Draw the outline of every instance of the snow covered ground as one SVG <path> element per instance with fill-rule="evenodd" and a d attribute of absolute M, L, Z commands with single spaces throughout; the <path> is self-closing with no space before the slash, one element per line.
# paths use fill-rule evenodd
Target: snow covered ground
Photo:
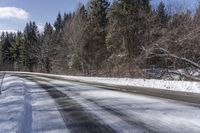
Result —
<path fill-rule="evenodd" d="M 75 76 L 57 75 L 51 74 L 33 73 L 35 74 L 43 76 L 50 76 L 67 79 L 91 83 L 101 83 L 109 85 L 113 85 L 128 86 L 141 87 L 158 89 L 162 89 L 176 91 L 189 92 L 196 93 L 200 93 L 200 82 L 180 81 L 161 80 L 153 79 L 142 79 L 124 78 L 116 78 L 98 77 L 87 77 L 79 76 Z M 27 72 L 20 72 L 18 73 L 23 73 L 27 74 Z"/>
<path fill-rule="evenodd" d="M 36 84 L 36 83 L 28 81 L 28 80 L 13 76 L 7 75 L 6 75 L 4 79 L 2 91 L 2 93 L 0 96 L 0 133 L 41 133 L 49 133 L 68 132 L 66 127 L 53 99 L 51 99 L 47 92 Z"/>
<path fill-rule="evenodd" d="M 7 75 L 4 80 L 3 91 L 3 92 L 0 96 L 0 132 L 3 133 L 11 133 L 20 132 L 21 128 L 21 125 L 24 118 L 23 119 L 23 114 L 25 110 L 25 105 L 24 100 L 26 96 L 25 93 L 24 89 L 24 85 L 22 81 L 15 77 L 9 77 L 8 79 Z M 18 80 L 16 83 L 16 79 Z"/>
<path fill-rule="evenodd" d="M 63 78 L 83 81 L 85 82 L 89 82 L 102 83 L 110 85 L 130 86 L 139 87 L 151 88 L 158 89 L 163 89 L 175 91 L 191 92 L 196 93 L 200 93 L 200 82 L 196 82 L 180 81 L 171 81 L 165 80 L 147 79 L 140 79 L 122 78 L 108 78 L 90 77 L 84 77 L 66 76 L 62 76 Z"/>
<path fill-rule="evenodd" d="M 59 79 L 35 75 L 22 78 L 7 74 L 4 80 L 2 96 L 0 94 L 0 133 L 66 133 L 70 132 L 79 133 L 86 133 L 84 132 L 93 133 L 93 132 L 100 133 L 108 132 L 107 133 L 119 132 L 122 133 L 142 133 L 161 132 L 170 133 L 174 132 L 179 133 L 200 133 L 200 110 L 199 105 L 186 103 L 177 101 L 135 94 L 131 94 L 113 90 L 108 90 L 84 84 L 61 80 Z M 82 80 L 90 82 L 107 82 L 111 79 L 92 78 L 94 79 L 83 77 L 61 76 L 64 78 L 69 79 L 76 78 L 76 80 Z M 123 79 L 112 79 L 112 80 L 114 85 Z"/>

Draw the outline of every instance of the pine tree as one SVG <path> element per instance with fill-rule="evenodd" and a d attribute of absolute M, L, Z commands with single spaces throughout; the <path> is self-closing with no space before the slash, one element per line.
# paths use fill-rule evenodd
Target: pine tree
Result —
<path fill-rule="evenodd" d="M 107 20 L 108 22 L 106 15 L 107 17 L 108 6 L 109 8 L 109 2 L 106 0 L 91 0 L 90 7 L 90 12 L 91 10 L 90 14 L 91 24 L 92 22 L 94 23 L 98 26 L 101 27 L 105 27 L 107 24 Z"/>
<path fill-rule="evenodd" d="M 114 2 L 108 15 L 109 21 L 109 30 L 106 41 L 107 42 L 107 46 L 111 53 L 115 53 L 123 52 L 123 54 L 126 54 L 129 58 L 133 58 L 141 53 L 141 48 L 142 48 L 144 44 L 144 40 L 148 27 L 148 20 L 146 16 L 150 15 L 149 12 L 150 7 L 149 0 L 118 0 Z"/>
<path fill-rule="evenodd" d="M 59 13 L 54 24 L 54 25 L 56 32 L 57 33 L 61 32 L 63 29 L 63 22 L 62 17 L 60 13 L 59 11 Z"/>
<path fill-rule="evenodd" d="M 2 66 L 3 62 L 3 58 L 2 60 L 3 54 L 4 50 L 3 52 L 2 48 L 5 38 L 5 32 L 2 32 L 0 38 L 0 63 Z M 2 69 L 2 68 L 1 67 L 1 69 Z"/>
<path fill-rule="evenodd" d="M 37 69 L 38 61 L 40 54 L 40 37 L 39 33 L 38 28 L 35 22 L 28 22 L 24 30 L 24 45 L 22 46 L 23 56 L 23 62 L 24 66 L 28 68 L 29 71 L 35 71 L 33 70 Z"/>
<path fill-rule="evenodd" d="M 73 18 L 74 14 L 72 13 L 67 13 L 69 14 L 65 13 L 64 12 L 63 21 L 63 28 L 64 28 L 66 23 L 68 22 Z"/>
<path fill-rule="evenodd" d="M 166 11 L 164 3 L 161 1 L 158 7 L 157 12 L 157 18 L 156 18 L 161 25 L 162 27 L 166 26 L 166 24 L 168 20 L 168 15 Z"/>
<path fill-rule="evenodd" d="M 5 36 L 2 41 L 2 47 L 1 51 L 2 55 L 2 63 L 5 64 L 11 64 L 12 62 L 12 57 L 11 50 L 12 46 L 10 41 L 12 38 L 12 34 L 6 33 L 5 32 Z"/>
<path fill-rule="evenodd" d="M 22 63 L 22 59 L 21 61 L 22 57 L 22 51 L 21 50 L 24 43 L 23 33 L 22 32 L 18 32 L 16 35 L 15 42 L 13 45 L 12 52 L 13 50 L 14 56 L 13 54 L 14 58 L 14 69 L 17 70 L 21 70 L 23 64 Z"/>
<path fill-rule="evenodd" d="M 51 69 L 55 71 L 53 72 L 60 73 L 61 73 L 62 66 L 64 57 L 63 58 L 63 53 L 65 53 L 65 49 L 63 47 L 63 19 L 60 13 L 59 13 L 56 20 L 54 24 L 55 31 L 53 37 L 53 44 L 54 49 L 52 54 L 54 55 L 54 59 L 52 60 L 55 62 L 52 62 L 52 66 L 53 68 Z M 59 68 L 61 69 L 58 69 Z"/>
<path fill-rule="evenodd" d="M 86 33 L 87 35 L 87 39 L 86 37 L 87 43 L 86 47 L 85 45 L 85 50 L 87 54 L 88 64 L 90 64 L 91 68 L 89 69 L 97 70 L 101 68 L 101 65 L 102 63 L 105 59 L 107 55 L 106 47 L 105 42 L 105 37 L 107 33 L 106 28 L 108 20 L 106 16 L 107 16 L 108 6 L 109 8 L 109 2 L 106 0 L 93 0 L 90 2 L 89 13 L 89 20 Z"/>
<path fill-rule="evenodd" d="M 48 72 L 48 74 L 51 70 L 51 63 L 53 55 L 52 52 L 53 54 L 53 36 L 54 32 L 53 28 L 50 23 L 46 23 L 44 28 L 44 32 L 42 36 L 42 41 L 41 52 L 41 56 L 40 60 L 41 66 L 43 68 L 41 68 L 43 72 Z"/>
<path fill-rule="evenodd" d="M 54 44 L 59 48 L 54 51 L 56 52 L 60 50 L 59 47 L 61 47 L 62 43 L 62 39 L 63 29 L 63 22 L 61 14 L 59 13 L 55 22 L 54 25 L 55 30 L 54 35 L 54 41 L 53 39 Z"/>

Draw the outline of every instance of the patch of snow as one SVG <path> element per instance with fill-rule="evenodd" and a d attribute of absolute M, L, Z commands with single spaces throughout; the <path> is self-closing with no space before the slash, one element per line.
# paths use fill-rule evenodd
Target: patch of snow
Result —
<path fill-rule="evenodd" d="M 0 128 L 1 126 L 0 131 L 2 133 L 8 132 L 10 133 L 21 132 L 22 130 L 21 128 L 23 123 L 24 115 L 23 115 L 25 111 L 24 105 L 25 107 L 24 100 L 24 88 L 25 90 L 24 85 L 21 80 L 18 79 L 20 78 L 14 77 L 5 76 L 2 94 L 0 96 Z"/>
<path fill-rule="evenodd" d="M 200 83 L 198 82 L 180 81 L 159 80 L 153 79 L 140 79 L 122 78 L 108 78 L 90 77 L 84 77 L 66 76 L 61 76 L 64 78 L 72 80 L 77 80 L 87 82 L 91 82 L 102 83 L 110 85 L 130 86 L 139 87 L 151 88 L 158 89 L 163 89 L 175 91 L 191 92 L 194 93 L 200 93 Z"/>
<path fill-rule="evenodd" d="M 50 97 L 46 91 L 35 83 L 24 79 L 6 74 L 5 78 L 4 79 L 2 90 L 2 94 L 0 96 L 0 133 L 17 133 L 15 132 L 24 133 L 53 133 L 64 132 L 68 133 L 69 132 L 66 127 L 61 115 L 60 114 L 56 106 L 56 104 L 54 100 Z"/>
<path fill-rule="evenodd" d="M 29 88 L 29 92 L 31 95 L 32 116 L 32 127 L 31 132 L 34 133 L 53 133 L 64 132 L 68 133 L 69 132 L 66 127 L 61 115 L 59 112 L 55 102 L 49 95 L 48 92 L 47 92 L 36 83 L 33 82 L 25 79 L 23 79 L 26 84 L 26 87 Z"/>
<path fill-rule="evenodd" d="M 130 86 L 137 87 L 141 87 L 158 89 L 162 89 L 174 91 L 178 91 L 196 93 L 200 93 L 200 82 L 184 81 L 163 80 L 151 79 L 142 79 L 124 78 L 116 78 L 98 77 L 92 77 L 74 76 L 58 75 L 50 74 L 34 73 L 20 72 L 18 73 L 33 74 L 44 76 L 46 76 L 61 77 L 67 80 L 73 80 L 86 82 L 93 83 L 93 82 L 97 83 L 101 83 L 111 85 Z M 14 73 L 16 73 L 15 71 Z"/>

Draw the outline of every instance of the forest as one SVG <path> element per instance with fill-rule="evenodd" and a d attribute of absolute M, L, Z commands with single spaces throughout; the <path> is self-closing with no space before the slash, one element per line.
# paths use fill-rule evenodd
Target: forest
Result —
<path fill-rule="evenodd" d="M 74 12 L 61 14 L 59 12 L 54 24 L 46 23 L 43 32 L 39 32 L 36 22 L 28 22 L 23 31 L 12 33 L 2 32 L 0 39 L 0 70 L 5 71 L 24 71 L 48 73 L 73 75 L 96 76 L 123 77 L 148 78 L 174 78 L 176 74 L 180 79 L 193 80 L 200 80 L 200 5 L 195 12 L 187 10 L 180 10 L 172 11 L 161 1 L 158 7 L 153 7 L 148 0 L 116 0 L 111 3 L 107 0 L 91 0 L 87 5 L 79 5 L 78 9 Z"/>

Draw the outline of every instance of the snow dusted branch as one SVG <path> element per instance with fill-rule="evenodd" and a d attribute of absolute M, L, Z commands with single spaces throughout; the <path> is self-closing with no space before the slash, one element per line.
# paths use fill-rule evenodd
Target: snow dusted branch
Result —
<path fill-rule="evenodd" d="M 188 79 L 196 81 L 200 81 L 200 78 L 196 77 L 193 76 L 182 72 L 174 71 L 168 71 L 169 74 L 173 74 L 178 75 L 182 77 L 184 77 Z"/>
<path fill-rule="evenodd" d="M 160 45 L 156 43 L 156 44 L 153 45 L 153 47 L 151 47 L 145 51 L 146 53 L 146 58 L 149 59 L 154 58 L 152 57 L 157 57 L 172 59 L 180 60 L 182 62 L 186 63 L 191 66 L 189 71 L 186 70 L 186 68 L 181 72 L 177 70 L 168 70 L 167 72 L 170 76 L 171 74 L 173 75 L 177 75 L 181 77 L 183 77 L 187 79 L 196 81 L 200 81 L 200 78 L 198 76 L 200 70 L 200 64 L 197 63 L 191 60 L 184 57 L 179 56 L 170 52 L 170 51 L 165 48 L 161 47 Z M 198 73 L 198 74 L 192 73 L 191 74 L 191 70 L 193 70 Z M 172 75 L 171 77 L 173 77 Z"/>
<path fill-rule="evenodd" d="M 200 69 L 200 65 L 191 60 L 188 59 L 183 57 L 180 57 L 176 55 L 171 53 L 167 50 L 161 47 L 157 44 L 155 44 L 156 48 L 163 52 L 164 52 L 165 57 L 166 55 L 173 58 L 183 61 L 189 64 L 198 69 Z"/>

